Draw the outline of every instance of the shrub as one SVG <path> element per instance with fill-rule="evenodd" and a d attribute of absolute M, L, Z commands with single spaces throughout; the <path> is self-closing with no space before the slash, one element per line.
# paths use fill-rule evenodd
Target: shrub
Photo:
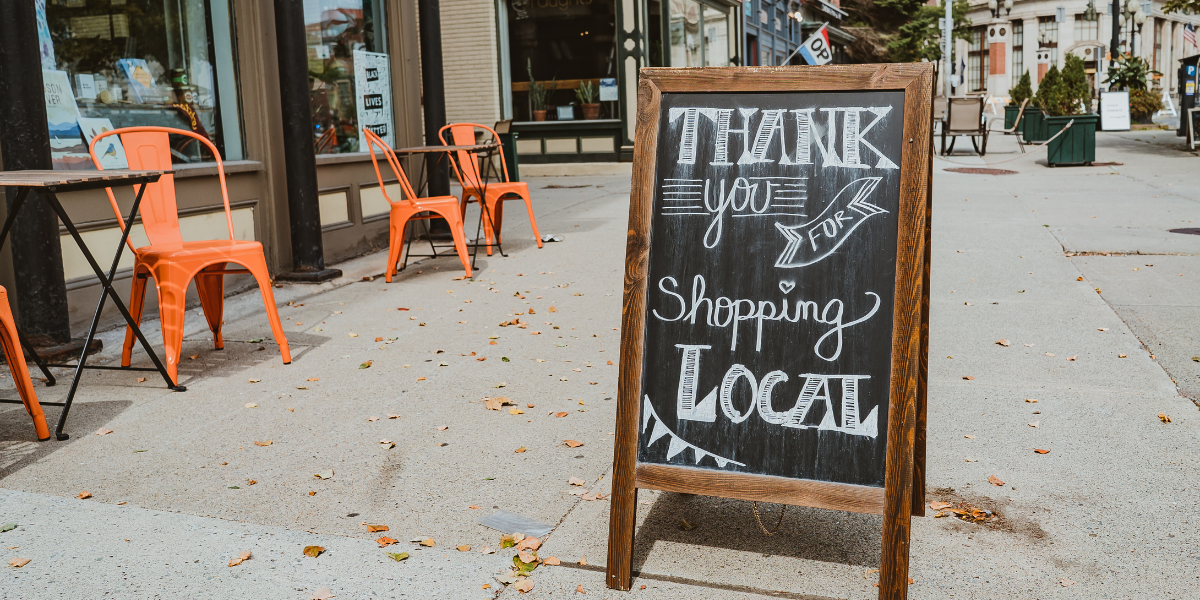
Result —
<path fill-rule="evenodd" d="M 1062 74 L 1061 84 L 1063 88 L 1063 98 L 1064 106 L 1060 107 L 1063 115 L 1074 115 L 1087 113 L 1090 109 L 1091 97 L 1091 88 L 1088 82 L 1083 60 L 1074 54 L 1067 54 L 1065 58 L 1065 64 Z"/>
<path fill-rule="evenodd" d="M 1164 105 L 1160 96 L 1152 90 L 1140 89 L 1140 90 L 1130 90 L 1130 109 L 1131 117 L 1135 120 L 1145 121 L 1150 119 L 1155 113 L 1163 109 Z"/>
<path fill-rule="evenodd" d="M 1032 98 L 1033 94 L 1029 73 L 1027 70 L 1020 78 L 1018 82 L 1010 91 L 1010 105 L 1018 106 L 1027 99 Z"/>
<path fill-rule="evenodd" d="M 1063 105 L 1064 90 L 1061 79 L 1061 74 L 1056 65 L 1052 65 L 1042 79 L 1035 95 L 1034 103 L 1043 109 L 1049 115 L 1056 116 Z"/>

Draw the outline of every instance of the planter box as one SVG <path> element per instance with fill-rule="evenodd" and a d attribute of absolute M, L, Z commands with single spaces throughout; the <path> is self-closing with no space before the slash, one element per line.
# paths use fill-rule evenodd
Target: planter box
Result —
<path fill-rule="evenodd" d="M 1020 106 L 1006 105 L 1004 108 L 1004 129 L 1011 129 L 1013 126 L 1018 114 L 1020 111 Z"/>
<path fill-rule="evenodd" d="M 1044 120 L 1046 117 L 1044 112 L 1041 108 L 1033 107 L 1027 107 L 1024 116 L 1021 130 L 1023 139 L 1026 143 L 1038 143 L 1046 141 L 1049 137 L 1046 128 Z"/>
<path fill-rule="evenodd" d="M 1070 121 L 1075 120 L 1072 126 L 1048 144 L 1047 162 L 1050 166 L 1069 165 L 1090 165 L 1095 159 L 1096 133 L 1100 115 L 1078 115 L 1076 116 L 1045 117 L 1044 122 L 1051 137 L 1063 130 Z"/>

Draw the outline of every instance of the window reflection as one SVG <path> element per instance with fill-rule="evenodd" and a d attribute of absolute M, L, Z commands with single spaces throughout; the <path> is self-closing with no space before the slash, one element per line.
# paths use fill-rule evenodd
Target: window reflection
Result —
<path fill-rule="evenodd" d="M 359 143 L 359 100 L 356 87 L 355 52 L 387 53 L 382 0 L 304 0 L 314 143 L 317 154 L 328 154 L 363 151 Z M 390 87 L 387 105 L 390 104 Z"/>

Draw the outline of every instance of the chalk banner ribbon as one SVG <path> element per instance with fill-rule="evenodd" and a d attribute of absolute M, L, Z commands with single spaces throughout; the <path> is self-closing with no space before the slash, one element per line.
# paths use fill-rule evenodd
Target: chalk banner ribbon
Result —
<path fill-rule="evenodd" d="M 888 211 L 867 202 L 867 198 L 875 191 L 882 177 L 865 177 L 851 182 L 843 188 L 817 217 L 801 225 L 785 226 L 779 223 L 775 224 L 788 243 L 774 265 L 780 268 L 799 268 L 816 263 L 833 253 L 861 224 L 871 217 Z"/>

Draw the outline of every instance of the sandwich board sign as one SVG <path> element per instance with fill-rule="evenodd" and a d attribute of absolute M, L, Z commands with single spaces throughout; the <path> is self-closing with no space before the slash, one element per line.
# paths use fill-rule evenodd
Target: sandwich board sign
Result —
<path fill-rule="evenodd" d="M 679 69 L 646 68 L 641 71 L 627 250 L 607 586 L 629 590 L 638 487 L 883 515 L 880 598 L 906 598 L 910 516 L 924 514 L 925 373 L 927 369 L 928 255 L 933 66 L 919 64 Z"/>

